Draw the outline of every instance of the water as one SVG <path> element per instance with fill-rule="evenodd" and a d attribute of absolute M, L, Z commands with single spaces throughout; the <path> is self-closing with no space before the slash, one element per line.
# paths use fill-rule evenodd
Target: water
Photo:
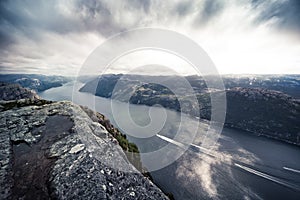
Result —
<path fill-rule="evenodd" d="M 185 151 L 179 151 L 178 159 L 167 166 L 159 170 L 151 172 L 155 183 L 158 185 L 166 192 L 172 193 L 176 199 L 300 199 L 300 148 L 295 146 L 273 140 L 255 136 L 243 131 L 225 128 L 215 146 L 209 151 L 201 146 L 203 139 L 203 133 L 207 127 L 206 122 L 201 124 L 192 145 Z M 160 116 L 165 115 L 167 119 L 163 127 L 158 136 L 154 135 L 148 138 L 139 138 L 128 136 L 129 139 L 137 144 L 142 153 L 151 152 L 162 148 L 171 145 L 171 151 L 181 149 L 177 146 L 189 140 L 195 129 L 196 120 L 188 116 L 172 111 L 161 108 L 155 108 L 151 109 L 147 106 L 130 105 L 130 113 L 134 121 L 138 124 L 142 126 L 149 124 L 151 120 L 151 116 L 149 116 L 149 109 Z M 90 94 L 77 92 L 73 93 L 73 84 L 69 83 L 61 87 L 50 89 L 39 94 L 43 98 L 51 100 L 72 100 L 72 93 L 77 97 L 75 103 L 88 106 L 100 112 L 108 117 L 114 125 L 119 126 L 113 119 L 113 115 L 111 111 L 111 104 L 119 108 L 118 115 L 122 116 L 125 112 L 121 109 L 129 104 L 112 101 L 104 98 L 96 97 Z M 178 138 L 174 138 L 179 126 L 185 134 Z M 147 162 L 147 157 L 142 155 L 142 161 L 144 165 L 151 167 L 151 163 Z M 130 124 L 129 118 L 120 118 L 122 121 L 121 125 Z M 78 90 L 82 84 L 79 84 L 75 86 Z M 146 132 L 142 132 L 139 134 L 148 136 Z M 165 154 L 163 153 L 160 160 L 164 159 Z"/>

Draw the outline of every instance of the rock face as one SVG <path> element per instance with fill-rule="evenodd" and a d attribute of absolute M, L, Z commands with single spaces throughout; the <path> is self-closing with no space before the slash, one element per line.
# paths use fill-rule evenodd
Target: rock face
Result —
<path fill-rule="evenodd" d="M 105 127 L 91 118 L 93 111 L 89 110 L 88 115 L 81 107 L 70 102 L 52 102 L 38 99 L 22 100 L 13 101 L 1 101 L 0 124 L 0 155 L 1 159 L 0 180 L 0 199 L 167 199 L 160 189 L 155 186 L 149 179 L 145 177 L 130 164 L 124 152 L 108 132 Z"/>
<path fill-rule="evenodd" d="M 20 87 L 20 85 L 16 84 L 0 83 L 0 100 L 6 100 L 4 101 L 10 100 L 27 99 L 37 99 L 39 98 L 37 94 L 33 91 Z"/>

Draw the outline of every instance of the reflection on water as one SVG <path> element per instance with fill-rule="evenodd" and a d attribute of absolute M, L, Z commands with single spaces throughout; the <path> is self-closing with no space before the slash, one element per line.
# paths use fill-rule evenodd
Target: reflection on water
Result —
<path fill-rule="evenodd" d="M 155 181 L 164 191 L 172 193 L 176 199 L 300 199 L 300 174 L 296 172 L 300 167 L 300 149 L 294 146 L 271 140 L 250 135 L 242 131 L 225 128 L 219 140 L 213 148 L 209 150 L 201 147 L 201 143 L 205 137 L 204 133 L 208 126 L 206 123 L 202 123 L 198 126 L 197 135 L 193 138 L 193 132 L 195 129 L 195 119 L 179 113 L 161 108 L 155 108 L 150 112 L 166 112 L 166 121 L 162 129 L 159 133 L 161 137 L 154 135 L 148 138 L 139 138 L 128 135 L 128 139 L 137 144 L 141 152 L 145 153 L 160 149 L 168 145 L 173 145 L 173 148 L 180 149 L 178 143 L 185 144 L 193 139 L 193 143 L 186 152 L 182 150 L 183 154 L 176 161 L 162 169 L 155 171 L 151 173 Z M 59 88 L 53 88 L 39 94 L 42 98 L 53 100 L 72 100 L 72 94 L 77 96 L 75 103 L 88 106 L 100 112 L 108 117 L 114 125 L 118 126 L 114 120 L 111 110 L 111 101 L 107 99 L 94 96 L 90 94 L 77 92 L 77 90 L 73 93 L 73 85 L 70 83 Z M 145 106 L 130 105 L 130 113 L 135 122 L 141 126 L 148 125 L 151 121 L 151 116 L 149 116 L 149 107 Z M 128 105 L 120 102 L 112 102 L 120 108 L 119 113 L 122 117 L 122 106 Z M 180 126 L 184 134 L 175 137 Z M 151 164 L 142 156 L 143 164 L 147 166 Z M 123 122 L 122 125 L 130 124 L 127 118 L 122 118 Z M 82 84 L 77 84 L 76 89 L 80 88 Z M 124 127 L 129 130 L 131 127 Z M 150 134 L 141 132 L 140 134 Z"/>

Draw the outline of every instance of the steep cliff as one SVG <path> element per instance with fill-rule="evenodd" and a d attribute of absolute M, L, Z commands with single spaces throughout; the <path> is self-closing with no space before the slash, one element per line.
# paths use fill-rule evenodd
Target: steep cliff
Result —
<path fill-rule="evenodd" d="M 1 100 L 0 125 L 0 155 L 1 159 L 0 180 L 0 199 L 168 199 L 148 178 L 142 175 L 128 160 L 122 149 L 106 128 L 93 118 L 97 113 L 69 102 L 53 102 L 34 98 L 6 101 Z"/>

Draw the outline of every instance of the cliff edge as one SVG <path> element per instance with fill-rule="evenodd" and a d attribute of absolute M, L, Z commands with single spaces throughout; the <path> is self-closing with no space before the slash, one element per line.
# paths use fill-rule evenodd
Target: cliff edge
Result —
<path fill-rule="evenodd" d="M 121 147 L 115 141 L 105 127 L 91 118 L 91 110 L 84 109 L 70 102 L 54 102 L 33 98 L 16 100 L 0 101 L 0 146 L 1 167 L 0 172 L 0 199 L 123 199 L 167 199 L 163 192 L 137 170 L 128 160 Z"/>

